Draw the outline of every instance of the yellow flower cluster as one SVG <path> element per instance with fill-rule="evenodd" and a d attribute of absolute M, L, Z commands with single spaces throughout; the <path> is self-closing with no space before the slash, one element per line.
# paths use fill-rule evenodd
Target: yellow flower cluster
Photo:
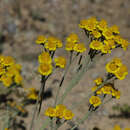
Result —
<path fill-rule="evenodd" d="M 29 91 L 27 95 L 27 98 L 31 100 L 37 100 L 38 96 L 38 93 L 36 89 L 34 88 L 29 88 Z"/>
<path fill-rule="evenodd" d="M 120 33 L 118 27 L 119 26 L 114 25 L 110 27 L 108 27 L 107 22 L 103 19 L 100 21 L 99 21 L 94 17 L 89 18 L 84 20 L 81 20 L 79 26 L 80 28 L 84 29 L 87 35 L 87 36 L 92 37 L 90 38 L 94 40 L 90 43 L 90 48 L 95 49 L 93 50 L 97 50 L 104 54 L 107 53 L 111 53 L 111 50 L 114 48 L 121 47 L 125 50 L 127 49 L 129 44 L 127 40 L 123 39 L 119 34 Z"/>
<path fill-rule="evenodd" d="M 61 104 L 60 104 L 56 106 L 56 108 L 51 107 L 47 108 L 46 112 L 45 110 L 45 115 L 51 117 L 56 117 L 61 119 L 64 118 L 66 120 L 71 120 L 72 119 L 74 115 L 71 110 L 67 109 L 66 106 L 65 106 Z"/>
<path fill-rule="evenodd" d="M 125 78 L 128 73 L 128 69 L 127 68 L 122 62 L 119 58 L 113 58 L 110 62 L 106 64 L 106 68 L 107 72 L 112 74 L 116 76 L 117 78 L 121 80 L 125 79 Z"/>
<path fill-rule="evenodd" d="M 102 102 L 101 101 L 100 97 L 96 96 L 91 96 L 89 100 L 89 103 L 95 107 L 99 106 Z"/>
<path fill-rule="evenodd" d="M 113 87 L 111 84 L 105 84 L 102 88 L 98 89 L 98 87 L 102 84 L 103 80 L 101 77 L 98 77 L 98 78 L 94 80 L 95 84 L 95 86 L 90 89 L 94 92 L 95 92 L 96 96 L 97 95 L 105 94 L 112 95 L 112 97 L 116 97 L 114 98 L 118 99 L 120 98 L 120 91 L 119 91 L 114 88 Z"/>
<path fill-rule="evenodd" d="M 47 52 L 41 52 L 43 53 L 39 55 L 38 60 L 40 64 L 38 68 L 39 73 L 44 76 L 46 76 L 52 73 L 52 67 L 53 69 L 51 62 L 52 64 L 52 60 L 49 53 Z"/>
<path fill-rule="evenodd" d="M 86 48 L 84 43 L 80 43 L 79 40 L 78 36 L 76 35 L 78 34 L 73 33 L 69 35 L 66 39 L 67 42 L 65 46 L 65 50 L 70 51 L 75 51 L 79 53 L 82 53 L 86 51 Z"/>
<path fill-rule="evenodd" d="M 45 52 L 41 52 L 43 53 L 39 55 L 38 60 L 40 64 L 38 68 L 39 73 L 42 75 L 46 76 L 51 74 L 53 69 L 52 63 L 52 59 L 49 53 L 44 51 Z M 58 58 L 57 56 L 54 60 L 55 63 L 57 67 L 64 68 L 65 68 L 66 64 L 66 59 L 64 57 L 60 56 Z"/>
<path fill-rule="evenodd" d="M 0 80 L 3 84 L 4 86 L 9 87 L 14 83 L 18 85 L 19 85 L 21 84 L 23 79 L 20 73 L 21 73 L 21 65 L 15 63 L 15 59 L 14 61 L 13 57 L 9 56 L 6 56 L 0 55 Z"/>
<path fill-rule="evenodd" d="M 121 127 L 120 126 L 116 124 L 113 129 L 114 130 L 121 130 Z M 130 128 L 124 128 L 124 130 L 130 130 Z"/>
<path fill-rule="evenodd" d="M 58 48 L 59 48 L 63 46 L 62 41 L 61 40 L 57 38 L 52 36 L 47 38 L 45 36 L 42 35 L 38 36 L 38 37 L 36 41 L 36 44 L 39 44 L 44 45 L 45 49 L 48 49 L 50 51 L 55 51 L 57 47 Z"/>

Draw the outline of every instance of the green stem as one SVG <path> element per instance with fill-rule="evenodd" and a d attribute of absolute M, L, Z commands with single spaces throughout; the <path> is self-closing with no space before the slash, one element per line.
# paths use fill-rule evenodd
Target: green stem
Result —
<path fill-rule="evenodd" d="M 33 127 L 35 123 L 34 121 L 38 108 L 39 101 L 43 90 L 43 86 L 41 86 L 38 96 L 34 110 L 32 119 L 30 127 L 30 130 L 33 130 Z M 41 85 L 43 85 L 42 83 Z M 44 82 L 45 82 L 45 81 L 44 80 Z"/>
<path fill-rule="evenodd" d="M 78 83 L 83 76 L 86 72 L 88 70 L 90 61 L 90 57 L 89 56 L 84 60 L 86 61 L 84 61 L 86 66 L 82 68 L 80 72 L 74 76 L 74 77 L 69 84 L 61 98 L 61 101 L 60 99 L 59 104 L 62 104 L 64 100 L 67 95 L 72 89 L 74 86 L 75 88 L 76 83 L 77 85 Z"/>

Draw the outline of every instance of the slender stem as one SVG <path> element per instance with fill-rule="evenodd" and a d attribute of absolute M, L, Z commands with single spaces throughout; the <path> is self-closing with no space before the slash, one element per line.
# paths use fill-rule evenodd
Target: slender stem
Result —
<path fill-rule="evenodd" d="M 61 103 L 59 104 L 63 103 L 64 100 L 67 95 L 71 90 L 74 86 L 75 88 L 75 85 L 79 82 L 82 77 L 86 72 L 88 69 L 90 65 L 89 66 L 90 61 L 90 57 L 88 55 L 87 59 L 86 57 L 84 63 L 85 61 L 85 65 L 78 74 L 77 73 L 69 84 L 64 93 L 60 99 L 59 103 Z"/>
<path fill-rule="evenodd" d="M 43 91 L 43 86 L 41 86 L 38 96 L 34 110 L 32 119 L 30 127 L 30 130 L 33 130 L 33 127 L 35 123 L 34 122 L 34 121 L 37 111 L 40 98 Z M 42 82 L 43 78 L 43 75 L 42 78 L 41 82 Z M 44 76 L 44 78 L 45 78 L 45 77 Z M 45 81 L 44 80 L 44 82 L 45 82 Z M 43 84 L 41 84 L 41 85 L 42 85 Z"/>
<path fill-rule="evenodd" d="M 70 57 L 71 60 L 70 60 L 71 62 L 70 61 L 66 68 L 64 72 L 61 81 L 60 81 L 60 84 L 59 83 L 58 90 L 57 90 L 56 99 L 55 99 L 54 108 L 56 106 L 57 102 L 60 91 L 61 90 L 64 80 L 65 79 L 66 75 L 71 65 L 74 61 L 78 55 L 77 55 L 73 58 L 73 60 L 71 58 L 73 57 Z M 71 60 L 72 60 L 72 61 Z"/>

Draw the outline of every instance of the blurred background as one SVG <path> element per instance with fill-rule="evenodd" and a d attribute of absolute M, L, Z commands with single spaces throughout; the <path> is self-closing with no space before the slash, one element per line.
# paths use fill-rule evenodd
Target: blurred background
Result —
<path fill-rule="evenodd" d="M 16 59 L 17 63 L 22 64 L 22 73 L 24 77 L 24 87 L 34 87 L 39 89 L 40 85 L 40 76 L 36 73 L 38 64 L 37 58 L 41 51 L 41 48 L 37 45 L 35 43 L 37 36 L 42 34 L 46 36 L 55 36 L 61 39 L 65 42 L 66 36 L 73 32 L 78 34 L 82 42 L 87 42 L 84 32 L 80 29 L 79 29 L 78 25 L 81 19 L 85 19 L 94 16 L 99 20 L 103 18 L 107 21 L 110 26 L 116 24 L 120 29 L 121 36 L 126 39 L 130 42 L 130 0 L 0 0 L 0 53 L 12 56 Z M 112 130 L 115 124 L 119 124 L 122 128 L 129 127 L 130 129 L 130 111 L 124 114 L 120 111 L 113 109 L 113 106 L 126 106 L 123 104 L 127 104 L 127 109 L 130 104 L 130 73 L 125 80 L 121 81 L 115 82 L 115 84 L 121 92 L 121 99 L 117 100 L 114 100 L 102 107 L 100 111 L 93 115 L 84 124 L 80 126 L 79 130 L 91 130 L 95 127 L 99 128 L 102 130 Z M 128 69 L 130 69 L 130 62 L 129 58 L 130 56 L 130 52 L 129 48 L 125 53 L 122 49 L 115 49 L 111 55 L 107 55 L 101 58 L 88 72 L 77 86 L 77 88 L 74 88 L 67 98 L 65 103 L 68 107 L 72 105 L 75 101 L 79 101 L 84 98 L 87 93 L 93 85 L 93 81 L 97 76 L 104 75 L 105 71 L 105 65 L 112 57 L 116 56 L 122 59 L 124 64 L 128 65 Z M 56 74 L 52 76 L 48 82 L 46 89 L 50 89 L 53 91 L 53 95 L 55 95 L 55 88 L 59 78 L 61 74 Z M 81 118 L 87 110 L 88 104 L 88 100 L 77 109 L 73 110 L 77 118 Z M 29 115 L 24 121 L 27 130 L 28 130 L 29 123 L 32 117 L 32 111 L 29 111 Z M 45 101 L 44 105 L 41 107 L 47 106 L 53 102 L 53 97 Z M 60 50 L 55 55 L 63 55 L 67 56 L 64 50 Z M 41 119 L 38 123 L 42 125 L 44 118 L 42 113 L 41 115 Z M 71 80 L 71 74 L 67 76 L 67 80 Z M 26 109 L 32 110 L 33 106 L 31 105 Z M 60 128 L 66 130 L 65 126 L 64 128 Z M 43 110 L 41 113 L 45 112 Z"/>

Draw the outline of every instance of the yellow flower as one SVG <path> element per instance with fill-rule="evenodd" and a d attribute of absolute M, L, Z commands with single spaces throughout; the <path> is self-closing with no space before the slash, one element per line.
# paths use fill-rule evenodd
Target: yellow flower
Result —
<path fill-rule="evenodd" d="M 123 39 L 121 41 L 121 45 L 124 51 L 125 50 L 126 51 L 128 47 L 129 44 L 127 40 Z"/>
<path fill-rule="evenodd" d="M 102 31 L 107 28 L 107 23 L 103 18 L 99 23 L 98 21 L 97 28 Z"/>
<path fill-rule="evenodd" d="M 115 74 L 118 70 L 119 69 L 119 65 L 118 67 L 115 63 L 112 62 L 110 62 L 106 64 L 106 68 L 107 72 Z"/>
<path fill-rule="evenodd" d="M 81 53 L 85 52 L 86 50 L 85 44 L 83 43 L 78 43 L 80 44 L 75 44 L 74 49 L 74 51 Z"/>
<path fill-rule="evenodd" d="M 38 37 L 36 41 L 36 44 L 44 44 L 47 40 L 47 38 L 45 36 L 42 35 L 38 36 Z"/>
<path fill-rule="evenodd" d="M 5 128 L 4 130 L 11 130 L 9 128 Z"/>
<path fill-rule="evenodd" d="M 64 110 L 66 110 L 66 107 L 64 105 L 60 104 L 56 106 L 56 117 L 61 118 L 63 118 L 64 114 L 63 116 Z"/>
<path fill-rule="evenodd" d="M 7 76 L 12 77 L 18 74 L 19 74 L 19 70 L 17 69 L 15 65 L 12 65 L 8 67 L 6 73 Z"/>
<path fill-rule="evenodd" d="M 97 84 L 95 85 L 99 85 L 102 84 L 103 80 L 101 77 L 99 77 L 94 80 L 94 82 Z"/>
<path fill-rule="evenodd" d="M 13 81 L 11 77 L 4 75 L 1 76 L 1 81 L 2 81 L 4 86 L 6 87 L 10 87 L 12 85 Z"/>
<path fill-rule="evenodd" d="M 48 52 L 43 52 L 39 55 L 38 59 L 39 63 L 43 63 L 50 64 L 52 63 L 52 60 Z"/>
<path fill-rule="evenodd" d="M 51 117 L 55 117 L 56 116 L 56 112 L 55 108 L 51 107 L 48 107 L 44 114 L 47 116 Z"/>
<path fill-rule="evenodd" d="M 74 115 L 71 110 L 65 109 L 63 113 L 63 118 L 64 116 L 65 120 L 71 120 L 72 119 Z"/>
<path fill-rule="evenodd" d="M 113 33 L 118 34 L 120 33 L 119 30 L 118 26 L 116 25 L 114 25 L 110 27 L 110 29 Z"/>
<path fill-rule="evenodd" d="M 56 49 L 56 43 L 54 42 L 48 42 L 50 41 L 46 42 L 45 47 L 47 49 L 50 51 L 55 51 Z"/>
<path fill-rule="evenodd" d="M 88 22 L 85 27 L 86 30 L 91 31 L 95 30 L 96 28 L 96 26 L 98 22 L 95 17 L 90 17 L 88 20 Z"/>
<path fill-rule="evenodd" d="M 120 95 L 121 95 L 120 91 L 116 90 L 112 90 L 112 96 L 116 97 L 116 99 L 120 99 Z"/>
<path fill-rule="evenodd" d="M 5 68 L 3 67 L 4 66 L 0 64 L 0 75 L 5 74 Z"/>
<path fill-rule="evenodd" d="M 101 95 L 103 93 L 101 88 L 97 90 L 96 93 L 97 95 Z"/>
<path fill-rule="evenodd" d="M 101 37 L 101 33 L 99 31 L 95 30 L 94 31 L 93 29 L 92 34 L 94 37 L 95 38 L 100 38 Z"/>
<path fill-rule="evenodd" d="M 60 56 L 54 59 L 56 66 L 57 66 L 61 68 L 65 68 L 66 64 L 66 59 L 64 57 Z"/>
<path fill-rule="evenodd" d="M 115 57 L 115 58 L 112 59 L 112 63 L 115 63 L 117 66 L 121 66 L 122 64 L 122 62 L 120 58 Z"/>
<path fill-rule="evenodd" d="M 121 129 L 119 125 L 115 125 L 113 130 L 121 130 Z"/>
<path fill-rule="evenodd" d="M 116 47 L 114 40 L 110 39 L 108 40 L 104 40 L 105 45 L 106 45 L 113 49 L 114 48 Z"/>
<path fill-rule="evenodd" d="M 88 23 L 88 20 L 86 19 L 84 19 L 80 21 L 79 27 L 83 29 L 85 29 Z"/>
<path fill-rule="evenodd" d="M 56 47 L 60 47 L 59 48 L 63 46 L 62 41 L 59 39 L 55 37 L 51 36 L 49 37 L 47 38 L 49 39 L 47 39 L 49 43 L 52 43 L 56 45 Z"/>
<path fill-rule="evenodd" d="M 5 56 L 3 62 L 1 63 L 5 66 L 9 66 L 14 64 L 15 63 L 13 57 L 9 56 Z"/>
<path fill-rule="evenodd" d="M 93 40 L 90 44 L 90 48 L 91 48 L 95 50 L 100 50 L 102 48 L 103 44 L 102 42 L 95 40 Z"/>
<path fill-rule="evenodd" d="M 124 128 L 124 130 L 130 130 L 130 128 Z"/>
<path fill-rule="evenodd" d="M 14 78 L 15 83 L 19 85 L 21 84 L 23 79 L 21 75 L 19 74 L 17 74 Z"/>
<path fill-rule="evenodd" d="M 102 34 L 103 34 L 104 37 L 108 40 L 108 39 L 112 39 L 114 37 L 112 31 L 108 28 L 109 29 L 104 29 Z"/>
<path fill-rule="evenodd" d="M 113 39 L 117 44 L 121 44 L 122 39 L 120 35 L 115 35 L 113 38 Z"/>
<path fill-rule="evenodd" d="M 31 88 L 30 87 L 29 92 L 27 95 L 28 99 L 35 100 L 37 100 L 38 96 L 37 92 L 35 88 Z"/>
<path fill-rule="evenodd" d="M 98 86 L 93 86 L 91 89 L 93 92 L 97 90 Z"/>
<path fill-rule="evenodd" d="M 69 42 L 70 44 L 70 42 L 74 43 L 79 42 L 79 38 L 78 38 L 77 34 L 73 33 L 71 34 L 66 38 L 67 42 Z"/>
<path fill-rule="evenodd" d="M 42 76 L 43 75 L 46 76 L 52 73 L 52 65 L 51 64 L 47 64 L 43 63 L 42 65 L 41 63 L 38 69 L 38 70 Z"/>
<path fill-rule="evenodd" d="M 110 46 L 106 45 L 103 45 L 101 49 L 101 52 L 105 54 L 107 53 L 111 53 L 111 49 Z"/>
<path fill-rule="evenodd" d="M 120 67 L 116 73 L 115 74 L 116 77 L 121 80 L 125 79 L 126 75 L 128 74 L 128 70 L 126 66 L 124 65 L 120 66 Z"/>
<path fill-rule="evenodd" d="M 67 107 L 62 104 L 58 104 L 57 106 L 56 104 L 56 110 L 62 109 L 63 110 L 67 109 L 65 108 Z"/>
<path fill-rule="evenodd" d="M 111 94 L 113 89 L 111 85 L 106 85 L 101 88 L 103 93 L 106 94 Z"/>
<path fill-rule="evenodd" d="M 91 98 L 89 100 L 90 104 L 91 104 L 95 107 L 99 106 L 101 103 L 101 99 L 97 96 L 91 96 Z"/>
<path fill-rule="evenodd" d="M 65 50 L 69 51 L 73 51 L 74 49 L 75 43 L 71 42 L 67 42 L 65 46 Z"/>

